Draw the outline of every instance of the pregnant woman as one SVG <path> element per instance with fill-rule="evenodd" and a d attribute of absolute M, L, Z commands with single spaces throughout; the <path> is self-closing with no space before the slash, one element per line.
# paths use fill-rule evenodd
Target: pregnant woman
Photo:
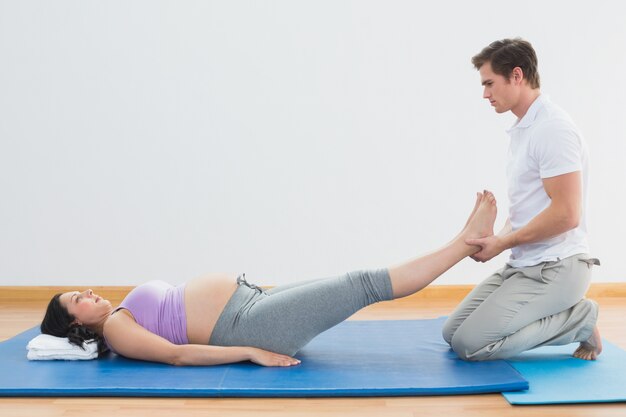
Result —
<path fill-rule="evenodd" d="M 478 252 L 481 248 L 465 244 L 466 239 L 486 237 L 492 235 L 497 210 L 494 195 L 487 191 L 478 194 L 475 206 L 463 230 L 445 246 L 424 256 L 384 269 L 352 272 L 336 277 L 279 286 L 266 291 L 247 282 L 243 276 L 224 274 L 196 279 L 175 287 L 161 281 L 148 282 L 133 289 L 117 308 L 90 290 L 69 292 L 55 295 L 50 302 L 41 326 L 42 333 L 69 338 L 70 342 L 82 346 L 83 340 L 96 339 L 100 345 L 128 358 L 178 365 L 211 365 L 247 361 L 266 366 L 289 366 L 301 363 L 293 356 L 315 336 L 345 320 L 359 310 L 373 303 L 408 296 L 419 291 L 461 260 Z"/>

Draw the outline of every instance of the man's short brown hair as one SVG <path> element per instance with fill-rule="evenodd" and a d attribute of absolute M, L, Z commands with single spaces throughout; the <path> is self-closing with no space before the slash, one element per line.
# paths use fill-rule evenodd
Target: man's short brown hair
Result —
<path fill-rule="evenodd" d="M 494 73 L 504 76 L 508 81 L 514 68 L 519 66 L 522 70 L 524 76 L 531 87 L 535 89 L 540 87 L 540 78 L 538 72 L 538 62 L 536 54 L 531 44 L 520 38 L 504 39 L 493 42 L 472 58 L 472 63 L 478 71 L 485 63 L 489 62 Z"/>

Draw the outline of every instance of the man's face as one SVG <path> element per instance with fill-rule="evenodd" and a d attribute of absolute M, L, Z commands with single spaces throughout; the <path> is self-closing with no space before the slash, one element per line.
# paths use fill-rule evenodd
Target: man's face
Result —
<path fill-rule="evenodd" d="M 483 98 L 488 99 L 490 103 L 495 109 L 496 113 L 503 113 L 512 109 L 518 103 L 520 90 L 516 85 L 502 75 L 497 74 L 493 72 L 490 62 L 486 62 L 479 70 L 481 78 L 481 82 L 484 87 Z"/>

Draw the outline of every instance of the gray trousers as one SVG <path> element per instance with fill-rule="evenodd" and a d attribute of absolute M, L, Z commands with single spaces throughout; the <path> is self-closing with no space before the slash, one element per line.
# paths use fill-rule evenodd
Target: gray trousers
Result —
<path fill-rule="evenodd" d="M 445 340 L 462 359 L 477 361 L 510 358 L 524 351 L 546 345 L 560 345 L 585 341 L 591 336 L 597 320 L 598 308 L 596 302 L 583 298 L 590 284 L 592 264 L 600 265 L 598 260 L 585 254 L 580 254 L 552 262 L 546 262 L 530 267 L 514 268 L 507 265 L 490 276 L 469 293 L 444 324 L 443 335 Z"/>
<path fill-rule="evenodd" d="M 337 277 L 279 286 L 266 291 L 254 285 L 247 283 L 242 275 L 238 279 L 239 286 L 225 307 L 214 328 L 209 344 L 221 346 L 250 346 L 292 356 L 317 335 L 343 321 L 362 308 L 376 302 L 393 299 L 393 294 L 388 269 L 367 271 L 356 271 Z"/>

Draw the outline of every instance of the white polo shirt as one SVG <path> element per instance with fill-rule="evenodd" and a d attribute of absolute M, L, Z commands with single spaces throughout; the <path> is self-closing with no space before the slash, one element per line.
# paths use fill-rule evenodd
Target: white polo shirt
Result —
<path fill-rule="evenodd" d="M 586 144 L 581 134 L 567 113 L 553 103 L 544 95 L 540 95 L 532 104 L 525 115 L 514 124 L 507 132 L 511 137 L 507 165 L 508 193 L 510 203 L 509 216 L 513 231 L 529 223 L 532 219 L 549 206 L 551 201 L 544 189 L 542 179 L 578 171 L 582 171 L 582 212 L 580 222 L 577 228 L 541 242 L 520 245 L 511 249 L 511 256 L 507 263 L 513 267 L 522 267 L 536 265 L 542 262 L 558 260 L 576 254 L 589 252 L 587 240 L 586 219 L 587 186 L 588 180 L 588 153 Z"/>

